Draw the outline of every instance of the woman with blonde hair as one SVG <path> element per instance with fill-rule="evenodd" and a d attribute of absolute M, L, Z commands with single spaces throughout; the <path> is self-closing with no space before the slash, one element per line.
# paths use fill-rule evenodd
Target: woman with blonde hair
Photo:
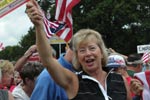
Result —
<path fill-rule="evenodd" d="M 52 49 L 49 45 L 48 41 L 46 37 L 43 25 L 43 18 L 42 14 L 39 9 L 39 7 L 36 1 L 35 0 L 31 0 L 27 3 L 26 8 L 27 6 L 26 12 L 31 20 L 35 26 L 36 32 L 36 43 L 39 54 L 42 62 L 49 72 L 53 78 L 60 86 L 64 88 L 68 96 L 68 99 L 73 100 L 131 100 L 130 92 L 124 78 L 120 75 L 106 71 L 104 69 L 107 62 L 107 54 L 105 46 L 101 36 L 100 33 L 94 30 L 90 29 L 84 29 L 80 30 L 74 35 L 73 40 L 73 45 L 74 59 L 73 63 L 75 68 L 81 73 L 77 74 L 76 74 L 64 68 L 59 64 L 57 60 L 53 58 L 52 53 Z"/>
<path fill-rule="evenodd" d="M 0 60 L 0 100 L 14 100 L 14 99 L 12 95 L 7 89 L 7 87 L 9 87 L 10 86 L 12 81 L 13 81 L 12 78 L 13 80 L 14 67 L 12 63 L 10 61 L 6 60 Z"/>

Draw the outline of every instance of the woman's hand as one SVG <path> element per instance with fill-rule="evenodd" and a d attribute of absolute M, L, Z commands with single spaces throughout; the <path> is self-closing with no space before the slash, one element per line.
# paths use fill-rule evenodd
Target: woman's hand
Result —
<path fill-rule="evenodd" d="M 38 52 L 37 51 L 37 49 L 36 45 L 32 45 L 24 54 L 24 56 L 28 58 L 29 57 L 34 53 Z"/>
<path fill-rule="evenodd" d="M 43 14 L 41 9 L 37 2 L 34 0 L 29 0 L 31 1 L 27 2 L 26 7 L 26 11 L 25 11 L 30 19 L 34 25 L 41 25 L 42 22 L 43 24 Z"/>
<path fill-rule="evenodd" d="M 131 92 L 135 94 L 136 95 L 141 95 L 141 93 L 143 90 L 143 86 L 141 82 L 137 79 L 132 79 L 130 84 L 130 88 Z"/>

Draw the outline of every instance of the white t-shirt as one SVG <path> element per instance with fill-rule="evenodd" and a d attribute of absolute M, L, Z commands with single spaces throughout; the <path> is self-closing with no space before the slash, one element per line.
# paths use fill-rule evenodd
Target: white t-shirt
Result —
<path fill-rule="evenodd" d="M 29 96 L 26 94 L 22 88 L 21 84 L 20 84 L 16 86 L 12 92 L 12 94 L 14 98 L 14 100 L 30 100 Z"/>

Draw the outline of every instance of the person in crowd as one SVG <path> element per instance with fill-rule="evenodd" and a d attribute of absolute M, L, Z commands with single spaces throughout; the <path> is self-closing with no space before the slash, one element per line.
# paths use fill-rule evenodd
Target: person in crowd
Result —
<path fill-rule="evenodd" d="M 115 54 L 121 55 L 126 61 L 127 57 L 127 56 L 116 51 L 112 48 L 108 48 L 107 50 L 108 56 L 114 53 Z"/>
<path fill-rule="evenodd" d="M 127 70 L 126 60 L 125 60 L 124 56 L 121 55 L 117 53 L 111 53 L 108 57 L 108 61 L 106 67 L 110 68 L 112 70 L 116 73 L 121 74 L 124 78 L 125 76 L 125 80 L 126 79 L 129 86 L 130 86 L 131 83 L 132 82 L 130 81 L 134 79 L 132 77 L 128 75 Z M 132 98 L 136 97 L 135 96 L 134 93 L 131 93 Z M 142 88 L 142 83 L 141 86 Z M 136 81 L 138 81 L 137 79 Z M 140 81 L 139 82 L 140 84 Z"/>
<path fill-rule="evenodd" d="M 14 71 L 14 75 L 12 84 L 11 85 L 9 90 L 10 90 L 11 93 L 13 90 L 22 80 L 18 71 Z"/>
<path fill-rule="evenodd" d="M 150 70 L 150 62 L 146 63 L 144 63 L 143 66 L 142 72 L 144 72 L 148 70 Z"/>
<path fill-rule="evenodd" d="M 140 100 L 150 100 L 150 70 L 146 70 L 145 72 L 141 72 L 137 73 L 134 74 L 134 77 L 142 82 L 143 86 L 143 90 L 140 96 L 137 96 L 142 99 Z"/>
<path fill-rule="evenodd" d="M 48 72 L 47 69 L 44 69 L 37 79 L 35 87 L 31 96 L 31 100 L 68 100 L 68 98 L 63 88 L 62 88 L 54 82 L 54 81 L 51 76 Z M 58 61 L 61 65 L 67 69 L 68 69 L 72 71 L 73 71 L 73 68 L 71 63 L 72 57 L 72 51 L 69 47 L 64 55 L 63 53 L 59 58 Z"/>
<path fill-rule="evenodd" d="M 14 70 L 13 82 L 12 80 L 9 90 L 11 93 L 16 86 L 18 84 L 21 82 L 21 78 L 20 77 L 19 72 Z M 11 62 L 15 68 L 16 61 L 11 61 Z"/>
<path fill-rule="evenodd" d="M 23 81 L 24 82 L 22 82 L 16 86 L 12 92 L 13 96 L 15 100 L 30 100 L 30 97 L 35 85 L 35 81 L 37 77 L 41 72 L 44 68 L 42 64 L 39 62 L 28 62 L 21 68 L 20 75 Z"/>
<path fill-rule="evenodd" d="M 150 69 L 149 71 L 150 67 L 150 63 L 149 65 L 150 62 L 146 61 L 148 62 L 143 61 L 145 60 L 141 58 L 143 62 L 143 65 L 142 72 L 134 73 L 134 78 L 138 79 L 140 82 L 141 80 L 141 82 L 143 85 L 143 90 L 140 96 L 139 94 L 135 99 L 135 100 L 139 99 L 137 100 L 150 100 L 150 93 L 149 89 L 150 85 Z"/>
<path fill-rule="evenodd" d="M 0 100 L 14 100 L 14 99 L 10 91 L 8 91 L 8 87 L 10 87 L 12 81 L 14 69 L 13 65 L 10 61 L 6 60 L 0 60 Z"/>
<path fill-rule="evenodd" d="M 109 57 L 108 55 L 108 61 L 106 67 L 109 67 L 111 69 L 115 72 L 122 75 L 128 80 L 128 84 L 130 84 L 130 82 L 132 78 L 132 77 L 129 76 L 127 72 L 127 66 L 125 60 L 125 58 L 121 57 L 123 56 L 116 53 L 112 53 L 112 55 L 111 53 Z"/>
<path fill-rule="evenodd" d="M 34 58 L 31 56 L 34 55 L 37 53 L 36 45 L 31 45 L 21 58 L 18 59 L 15 65 L 15 70 L 19 72 L 20 72 L 25 63 L 29 61 L 29 58 Z M 39 56 L 37 56 L 33 59 L 35 60 L 32 59 L 32 61 L 36 61 L 40 61 Z"/>
<path fill-rule="evenodd" d="M 48 69 L 44 69 L 37 78 L 36 82 L 35 83 L 35 87 L 31 95 L 30 100 L 68 100 L 67 96 L 63 88 L 62 88 L 55 83 L 49 74 L 47 70 Z M 23 64 L 29 61 L 31 62 L 32 61 L 36 61 L 34 60 L 41 62 L 40 59 L 40 58 L 37 54 L 38 54 L 37 51 L 36 45 L 32 45 L 21 58 L 17 61 L 16 65 L 16 69 L 19 71 L 22 67 Z M 73 71 L 73 68 L 71 63 L 72 57 L 72 51 L 69 47 L 66 52 L 67 53 L 62 54 L 58 60 L 58 62 L 64 66 L 68 69 L 72 71 Z M 53 48 L 53 57 L 56 58 L 56 52 Z M 34 57 L 31 55 L 35 55 L 35 54 L 31 54 L 36 52 L 36 58 L 32 58 Z M 70 45 L 69 45 L 70 47 L 72 46 Z"/>
<path fill-rule="evenodd" d="M 142 70 L 143 65 L 142 67 L 143 61 L 141 59 L 141 55 L 139 54 L 133 53 L 135 54 L 132 54 L 128 55 L 127 62 L 127 70 L 128 74 L 132 77 L 133 77 L 135 72 L 136 73 L 143 71 Z"/>
<path fill-rule="evenodd" d="M 131 100 L 131 98 L 129 88 L 125 80 L 121 75 L 105 71 L 105 67 L 107 60 L 107 55 L 105 46 L 101 36 L 100 33 L 94 30 L 88 29 L 83 29 L 79 31 L 74 35 L 73 40 L 73 48 L 74 56 L 73 63 L 76 70 L 81 71 L 77 74 L 63 67 L 62 66 L 57 60 L 53 58 L 52 53 L 52 49 L 49 45 L 48 41 L 46 37 L 43 25 L 43 18 L 42 14 L 39 9 L 37 2 L 34 0 L 32 0 L 27 3 L 26 8 L 27 6 L 26 12 L 31 20 L 35 26 L 36 32 L 36 43 L 39 54 L 42 62 L 47 69 L 48 71 L 56 82 L 58 84 L 62 87 L 63 87 L 67 94 L 69 100 L 92 100 L 90 99 L 99 100 L 97 99 L 105 100 L 113 99 L 114 100 Z M 137 86 L 136 92 L 139 92 Z"/>
<path fill-rule="evenodd" d="M 14 79 L 12 85 L 11 83 L 10 91 L 12 92 L 14 89 L 22 80 L 19 73 L 20 72 L 22 67 L 23 67 L 26 62 L 31 61 L 39 61 L 39 55 L 38 57 L 36 52 L 38 51 L 35 50 L 36 46 L 34 45 L 32 45 L 24 54 L 20 59 L 19 57 L 19 60 L 14 62 L 13 60 L 14 70 L 15 70 L 14 73 Z"/>
<path fill-rule="evenodd" d="M 0 66 L 1 66 L 0 69 L 1 67 L 2 77 L 3 75 L 2 79 L 2 83 L 0 85 L 1 90 L 2 89 L 7 89 L 8 91 L 13 81 L 14 76 L 13 78 L 14 72 L 14 67 L 12 63 L 8 60 L 0 60 L 1 65 Z"/>
<path fill-rule="evenodd" d="M 147 62 L 145 66 L 146 66 L 145 72 L 147 70 L 150 70 L 150 60 L 148 63 Z"/>
<path fill-rule="evenodd" d="M 89 100 L 93 99 L 95 100 L 100 99 L 104 100 L 115 99 L 124 100 L 128 99 L 131 100 L 131 98 L 129 95 L 129 91 L 127 87 L 128 86 L 124 84 L 124 82 L 123 78 L 119 75 L 112 73 L 107 73 L 107 72 L 103 70 L 103 68 L 106 64 L 107 55 L 105 46 L 102 39 L 100 34 L 97 32 L 93 30 L 89 29 L 81 30 L 76 33 L 73 38 L 73 50 L 75 54 L 73 55 L 75 56 L 74 61 L 76 63 L 74 66 L 77 70 L 82 71 L 78 76 L 74 73 L 64 68 L 54 59 L 52 55 L 52 51 L 51 47 L 50 47 L 44 32 L 43 23 L 42 17 L 37 13 L 36 6 L 38 6 L 34 4 L 37 3 L 33 0 L 33 1 L 27 3 L 27 13 L 31 20 L 34 24 L 36 29 L 36 43 L 41 59 L 42 62 L 52 76 L 55 81 L 61 86 L 65 89 L 66 92 L 69 99 L 76 100 Z M 122 83 L 118 84 L 113 82 L 113 86 L 115 83 L 116 85 L 117 86 L 121 85 L 121 90 L 116 89 L 112 87 L 112 83 L 115 78 L 118 79 L 122 80 Z M 112 80 L 112 77 L 109 76 L 114 76 Z M 117 99 L 116 97 L 117 94 Z"/>
<path fill-rule="evenodd" d="M 0 100 L 14 100 L 13 96 L 12 96 L 11 92 L 6 90 L 0 89 Z"/>
<path fill-rule="evenodd" d="M 15 71 L 14 74 L 14 85 L 18 85 L 22 80 L 20 75 L 18 71 Z"/>
<path fill-rule="evenodd" d="M 39 55 L 37 51 L 37 48 L 35 44 L 33 46 L 32 44 L 24 54 L 23 56 L 18 59 L 15 65 L 15 71 L 21 72 L 20 71 L 22 67 L 23 67 L 26 62 L 33 62 L 38 61 L 36 62 L 41 62 Z M 53 50 L 53 56 L 56 57 L 56 52 L 53 48 L 52 52 Z"/>

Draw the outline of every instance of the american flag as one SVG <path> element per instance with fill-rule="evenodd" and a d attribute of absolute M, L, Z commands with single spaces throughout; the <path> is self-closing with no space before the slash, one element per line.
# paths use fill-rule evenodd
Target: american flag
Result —
<path fill-rule="evenodd" d="M 143 86 L 142 85 L 143 90 L 141 94 L 142 98 L 141 100 L 150 100 L 150 70 L 148 70 L 144 72 L 135 73 L 134 76 L 136 79 L 140 80 L 140 82 L 141 82 Z"/>
<path fill-rule="evenodd" d="M 149 61 L 150 61 L 150 52 L 147 52 L 143 54 L 142 59 L 143 62 L 146 63 Z"/>
<path fill-rule="evenodd" d="M 4 43 L 0 43 L 0 50 L 4 50 L 5 48 L 3 44 Z"/>
<path fill-rule="evenodd" d="M 65 27 L 65 24 L 54 21 L 56 22 L 54 22 L 47 20 L 48 19 L 44 17 L 44 27 L 46 32 L 46 36 L 49 38 L 52 36 L 64 27 Z"/>
<path fill-rule="evenodd" d="M 63 39 L 67 42 L 72 38 L 73 30 L 72 26 L 73 22 L 72 17 L 72 8 L 81 1 L 79 0 L 56 0 L 56 9 L 55 16 L 56 22 L 52 22 L 48 21 L 45 17 L 44 20 L 45 29 L 47 34 L 47 36 L 48 38 L 52 36 L 54 34 L 55 34 L 62 39 Z"/>

